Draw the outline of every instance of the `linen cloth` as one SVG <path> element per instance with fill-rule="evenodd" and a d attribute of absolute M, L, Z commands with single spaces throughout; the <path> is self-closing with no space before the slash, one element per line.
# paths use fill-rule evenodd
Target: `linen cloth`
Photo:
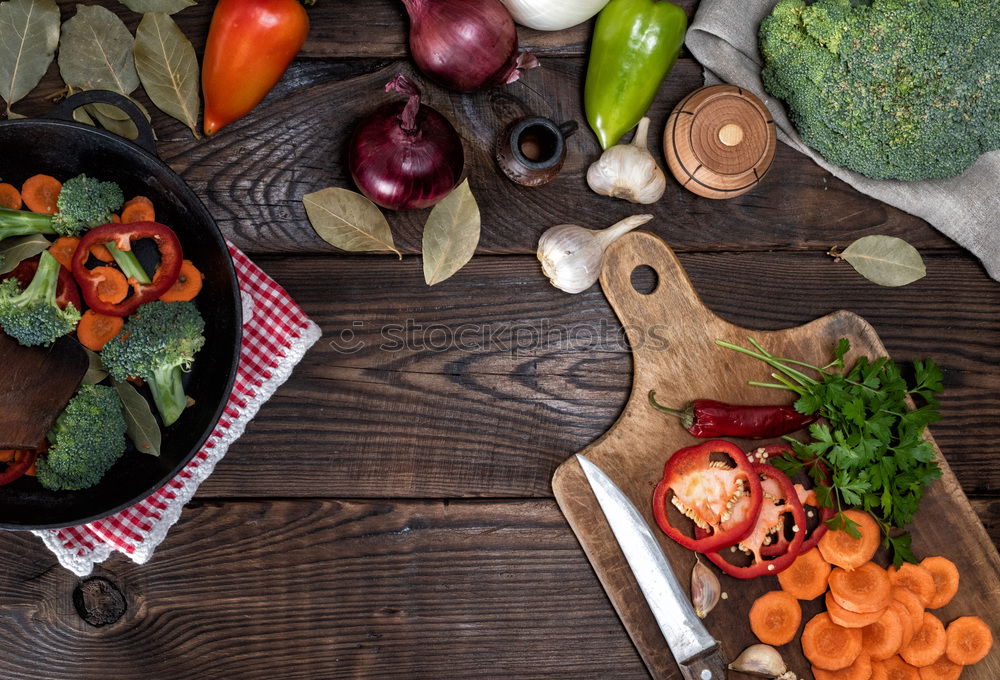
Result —
<path fill-rule="evenodd" d="M 179 519 L 182 509 L 260 408 L 287 378 L 306 352 L 321 336 L 320 328 L 308 318 L 282 287 L 269 277 L 232 244 L 227 244 L 233 260 L 242 299 L 243 317 L 243 335 L 237 375 L 227 405 L 214 430 L 200 451 L 173 479 L 144 500 L 112 515 L 85 525 L 34 532 L 55 555 L 63 566 L 79 576 L 89 575 L 95 564 L 105 561 L 114 552 L 121 552 L 139 565 L 148 561 L 171 527 Z"/>
<path fill-rule="evenodd" d="M 760 74 L 762 65 L 757 36 L 760 22 L 776 4 L 776 0 L 701 0 L 686 37 L 686 45 L 692 54 L 706 70 L 706 83 L 722 81 L 750 90 L 764 102 L 774 117 L 780 139 L 802 153 L 807 155 L 823 168 L 861 192 L 923 219 L 980 258 L 990 277 L 1000 281 L 1000 150 L 986 153 L 966 172 L 954 178 L 908 182 L 870 179 L 842 167 L 831 165 L 802 141 L 789 120 L 782 102 L 769 96 L 763 88 Z"/>

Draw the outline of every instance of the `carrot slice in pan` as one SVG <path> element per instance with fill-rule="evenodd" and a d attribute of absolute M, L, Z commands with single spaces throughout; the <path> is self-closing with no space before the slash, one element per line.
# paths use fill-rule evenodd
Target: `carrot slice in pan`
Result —
<path fill-rule="evenodd" d="M 833 622 L 847 628 L 862 628 L 875 622 L 881 617 L 883 610 L 870 613 L 861 613 L 853 612 L 844 608 L 836 602 L 831 593 L 827 591 L 825 598 L 826 609 Z"/>
<path fill-rule="evenodd" d="M 107 263 L 114 261 L 114 257 L 108 248 L 103 244 L 96 244 L 90 248 L 90 254 L 100 261 Z"/>
<path fill-rule="evenodd" d="M 801 637 L 801 644 L 804 656 L 814 666 L 821 669 L 834 671 L 846 668 L 855 662 L 862 649 L 862 637 L 860 629 L 845 628 L 834 623 L 826 612 L 821 612 L 812 618 L 806 625 Z"/>
<path fill-rule="evenodd" d="M 160 297 L 160 301 L 169 302 L 190 301 L 196 297 L 201 290 L 203 281 L 203 275 L 194 265 L 190 260 L 183 260 L 178 280 Z"/>
<path fill-rule="evenodd" d="M 4 463 L 13 461 L 17 453 L 17 450 L 11 449 L 4 449 L 0 451 L 0 462 Z"/>
<path fill-rule="evenodd" d="M 82 316 L 77 328 L 78 341 L 85 347 L 95 352 L 101 351 L 108 342 L 119 334 L 123 327 L 124 321 L 121 317 L 116 317 L 100 314 L 89 308 Z"/>
<path fill-rule="evenodd" d="M 23 204 L 21 195 L 18 189 L 9 183 L 0 183 L 0 207 L 16 210 L 20 210 Z"/>
<path fill-rule="evenodd" d="M 851 571 L 837 567 L 830 573 L 829 586 L 834 600 L 844 608 L 859 613 L 868 613 L 878 611 L 885 608 L 891 600 L 891 585 L 886 571 L 874 562 L 868 562 Z"/>
<path fill-rule="evenodd" d="M 904 628 L 900 622 L 897 610 L 891 607 L 887 607 L 878 621 L 861 629 L 862 635 L 862 649 L 870 655 L 873 660 L 884 660 L 899 653 L 902 642 Z"/>
<path fill-rule="evenodd" d="M 904 562 L 898 569 L 892 565 L 886 570 L 893 586 L 901 587 L 911 591 L 919 596 L 925 607 L 933 599 L 936 589 L 934 579 L 930 571 L 919 565 Z"/>
<path fill-rule="evenodd" d="M 777 575 L 782 590 L 801 600 L 812 600 L 826 593 L 831 565 L 825 561 L 817 548 L 813 548 L 805 553 L 799 555 L 791 565 Z"/>
<path fill-rule="evenodd" d="M 947 605 L 957 592 L 959 585 L 959 572 L 954 563 L 944 557 L 938 556 L 926 557 L 919 565 L 930 572 L 934 582 L 935 592 L 931 599 L 925 606 L 930 609 L 936 609 Z"/>
<path fill-rule="evenodd" d="M 893 656 L 886 660 L 872 662 L 873 669 L 872 680 L 920 680 L 919 673 L 917 668 L 907 663 L 903 659 L 898 656 Z"/>
<path fill-rule="evenodd" d="M 894 609 L 896 612 L 902 627 L 902 639 L 899 647 L 907 645 L 915 632 L 914 624 L 909 611 L 903 603 L 898 600 L 894 599 L 890 601 L 889 608 Z M 922 621 L 922 611 L 920 617 Z"/>
<path fill-rule="evenodd" d="M 923 624 L 915 633 L 909 644 L 900 649 L 900 656 L 909 664 L 917 667 L 928 666 L 938 659 L 946 651 L 947 639 L 945 628 L 938 618 L 929 612 L 925 612 L 923 618 Z"/>
<path fill-rule="evenodd" d="M 843 512 L 845 516 L 857 523 L 861 537 L 857 539 L 849 535 L 846 531 L 836 530 L 827 531 L 819 541 L 818 546 L 824 559 L 829 563 L 847 570 L 853 570 L 871 560 L 877 550 L 880 540 L 880 529 L 874 519 L 867 512 L 851 509 Z"/>
<path fill-rule="evenodd" d="M 56 239 L 50 247 L 49 251 L 62 266 L 71 271 L 72 267 L 72 257 L 80 240 L 79 238 L 64 236 Z"/>
<path fill-rule="evenodd" d="M 866 652 L 862 651 L 854 663 L 843 669 L 835 671 L 830 671 L 814 667 L 812 669 L 815 680 L 870 680 L 872 672 L 872 662 L 870 657 Z"/>
<path fill-rule="evenodd" d="M 983 659 L 989 652 L 993 643 L 992 633 L 988 625 L 980 617 L 966 616 L 953 620 L 946 629 L 946 657 L 953 663 L 963 665 L 972 665 Z"/>
<path fill-rule="evenodd" d="M 122 208 L 120 217 L 122 224 L 128 224 L 138 222 L 155 221 L 155 212 L 152 201 L 148 198 L 140 195 L 133 198 L 126 202 Z"/>
<path fill-rule="evenodd" d="M 919 672 L 920 680 L 958 680 L 964 667 L 958 664 L 953 663 L 945 656 L 943 656 L 930 665 L 919 668 Z"/>
<path fill-rule="evenodd" d="M 98 281 L 97 294 L 101 301 L 111 304 L 117 304 L 125 300 L 129 292 L 129 284 L 124 274 L 116 268 L 108 266 L 100 266 L 90 270 L 90 275 Z"/>
<path fill-rule="evenodd" d="M 754 602 L 749 613 L 750 627 L 761 642 L 774 646 L 780 646 L 793 640 L 801 622 L 801 607 L 795 597 L 783 591 L 778 590 L 765 593 Z"/>
<path fill-rule="evenodd" d="M 61 182 L 53 177 L 42 174 L 38 174 L 27 179 L 22 186 L 21 193 L 22 199 L 29 210 L 39 213 L 54 214 L 57 210 L 57 200 L 62 187 Z"/>

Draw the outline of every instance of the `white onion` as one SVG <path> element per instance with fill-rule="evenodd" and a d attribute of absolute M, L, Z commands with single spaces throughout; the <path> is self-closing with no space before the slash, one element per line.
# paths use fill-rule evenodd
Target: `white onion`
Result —
<path fill-rule="evenodd" d="M 534 29 L 546 31 L 562 30 L 579 24 L 593 17 L 607 4 L 609 0 L 501 0 L 510 12 L 516 23 Z"/>

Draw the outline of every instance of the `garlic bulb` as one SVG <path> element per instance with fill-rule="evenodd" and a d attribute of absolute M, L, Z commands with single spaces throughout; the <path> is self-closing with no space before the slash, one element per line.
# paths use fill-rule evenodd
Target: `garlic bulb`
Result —
<path fill-rule="evenodd" d="M 593 191 L 599 194 L 620 198 L 636 203 L 647 204 L 654 203 L 662 197 L 666 187 L 666 177 L 647 147 L 647 135 L 650 119 L 645 117 L 640 121 L 632 143 L 616 145 L 606 150 L 597 161 L 590 166 L 587 175 L 587 183 Z"/>
<path fill-rule="evenodd" d="M 596 15 L 610 0 L 501 0 L 510 12 L 515 22 L 527 27 L 545 31 L 561 30 L 581 23 Z"/>
<path fill-rule="evenodd" d="M 541 263 L 543 272 L 554 286 L 568 293 L 579 293 L 589 288 L 598 280 L 605 250 L 612 243 L 626 233 L 652 219 L 653 215 L 644 214 L 629 217 L 603 230 L 594 231 L 575 225 L 558 225 L 547 230 L 540 238 L 537 251 L 537 257 Z"/>
<path fill-rule="evenodd" d="M 797 680 L 796 674 L 788 670 L 779 652 L 774 648 L 765 644 L 755 644 L 744 650 L 728 667 L 731 670 L 750 675 L 775 680 Z"/>
<path fill-rule="evenodd" d="M 691 581 L 691 596 L 696 615 L 703 620 L 715 607 L 721 598 L 721 585 L 719 579 L 712 570 L 707 567 L 696 556 L 696 562 L 692 570 Z"/>

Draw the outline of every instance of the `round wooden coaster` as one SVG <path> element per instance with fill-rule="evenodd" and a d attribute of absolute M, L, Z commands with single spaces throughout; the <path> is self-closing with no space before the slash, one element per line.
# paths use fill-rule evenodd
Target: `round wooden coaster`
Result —
<path fill-rule="evenodd" d="M 772 162 L 777 142 L 775 126 L 770 113 L 759 99 L 751 93 L 733 85 L 721 84 L 696 90 L 677 105 L 668 119 L 664 134 L 664 150 L 668 166 L 680 183 L 695 194 L 711 198 L 731 198 L 747 192 L 760 182 Z"/>

